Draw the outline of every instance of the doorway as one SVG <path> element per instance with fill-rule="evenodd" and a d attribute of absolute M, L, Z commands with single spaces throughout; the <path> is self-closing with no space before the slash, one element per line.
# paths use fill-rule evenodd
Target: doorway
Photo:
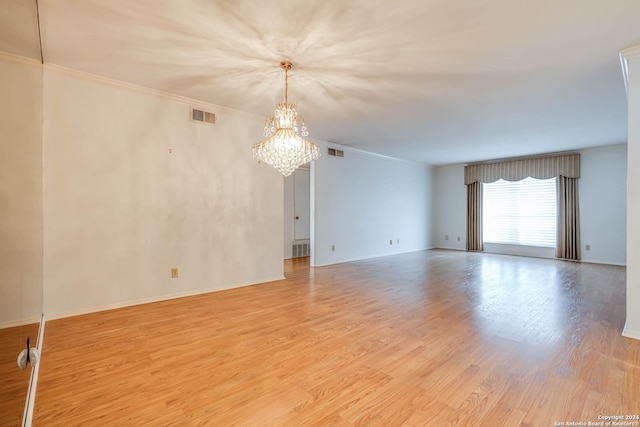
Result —
<path fill-rule="evenodd" d="M 291 175 L 285 178 L 284 185 L 284 258 L 291 259 L 309 257 L 311 252 L 310 235 L 311 222 L 310 173 L 309 168 L 302 167 L 298 169 Z"/>

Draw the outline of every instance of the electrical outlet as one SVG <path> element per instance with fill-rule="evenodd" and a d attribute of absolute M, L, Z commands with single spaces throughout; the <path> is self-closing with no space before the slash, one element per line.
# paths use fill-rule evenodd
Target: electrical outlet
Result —
<path fill-rule="evenodd" d="M 331 245 L 331 251 L 335 251 L 335 245 Z"/>
<path fill-rule="evenodd" d="M 444 240 L 449 240 L 449 236 L 447 235 L 445 235 L 444 238 Z"/>
<path fill-rule="evenodd" d="M 171 268 L 171 278 L 178 278 L 178 268 Z"/>
<path fill-rule="evenodd" d="M 389 244 L 392 245 L 393 243 L 392 239 L 391 241 L 390 239 Z"/>
<path fill-rule="evenodd" d="M 590 251 L 591 247 L 588 243 L 586 246 L 585 244 L 585 249 L 586 251 Z"/>
<path fill-rule="evenodd" d="M 458 235 L 457 240 L 459 242 L 461 240 L 459 236 Z"/>

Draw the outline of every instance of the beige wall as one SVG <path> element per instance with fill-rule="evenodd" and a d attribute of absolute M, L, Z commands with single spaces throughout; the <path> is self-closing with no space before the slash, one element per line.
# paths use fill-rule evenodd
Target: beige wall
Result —
<path fill-rule="evenodd" d="M 42 69 L 38 63 L 0 56 L 0 266 L 0 327 L 38 321 L 42 312 L 42 262 L 43 252 L 42 229 L 43 218 L 42 213 Z"/>
<path fill-rule="evenodd" d="M 624 334 L 640 340 L 640 224 L 638 220 L 640 216 L 640 46 L 633 53 L 628 56 L 629 66 L 629 76 L 628 140 L 627 193 L 627 316 Z"/>
<path fill-rule="evenodd" d="M 217 124 L 213 126 L 189 121 L 189 104 L 177 99 L 46 66 L 44 80 L 44 209 L 45 223 L 44 244 L 45 312 L 48 318 L 273 280 L 283 277 L 282 251 L 283 179 L 275 170 L 252 159 L 250 145 L 261 136 L 262 118 L 208 106 L 217 113 Z M 179 267 L 179 279 L 170 279 L 171 267 Z"/>

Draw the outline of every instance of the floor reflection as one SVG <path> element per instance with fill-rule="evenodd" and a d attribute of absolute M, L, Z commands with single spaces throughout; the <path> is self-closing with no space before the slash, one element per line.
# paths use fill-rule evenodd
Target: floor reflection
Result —
<path fill-rule="evenodd" d="M 486 256 L 481 258 L 477 276 L 473 278 L 477 297 L 472 306 L 472 312 L 483 332 L 519 342 L 525 340 L 531 344 L 543 346 L 554 346 L 564 335 L 568 319 L 566 308 L 568 298 L 565 294 L 567 277 L 563 277 L 562 271 L 565 266 L 557 261 L 522 259 L 511 257 L 507 259 L 497 256 Z"/>

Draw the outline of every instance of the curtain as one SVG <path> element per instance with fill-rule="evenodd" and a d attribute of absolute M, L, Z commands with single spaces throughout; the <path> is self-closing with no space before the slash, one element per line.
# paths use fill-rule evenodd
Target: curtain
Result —
<path fill-rule="evenodd" d="M 467 185 L 467 224 L 466 247 L 468 251 L 483 251 L 482 226 L 482 187 L 480 182 L 474 182 Z"/>
<path fill-rule="evenodd" d="M 578 189 L 578 179 L 559 176 L 557 180 L 558 215 L 556 257 L 573 260 L 580 260 L 580 245 L 579 212 Z"/>
<path fill-rule="evenodd" d="M 540 157 L 519 159 L 469 165 L 464 168 L 465 180 L 465 186 L 474 182 L 490 183 L 502 179 L 509 181 L 518 181 L 528 177 L 539 179 L 547 179 L 559 176 L 563 176 L 571 178 L 580 178 L 580 154 L 566 154 L 564 155 L 557 155 Z"/>
<path fill-rule="evenodd" d="M 503 179 L 510 181 L 516 181 L 529 177 L 540 179 L 547 179 L 558 176 L 558 211 L 556 257 L 565 259 L 580 260 L 578 185 L 578 180 L 580 176 L 580 154 L 564 154 L 538 157 L 523 158 L 469 165 L 464 167 L 464 182 L 467 187 L 467 251 L 482 251 L 482 202 L 481 183 L 488 183 Z"/>

